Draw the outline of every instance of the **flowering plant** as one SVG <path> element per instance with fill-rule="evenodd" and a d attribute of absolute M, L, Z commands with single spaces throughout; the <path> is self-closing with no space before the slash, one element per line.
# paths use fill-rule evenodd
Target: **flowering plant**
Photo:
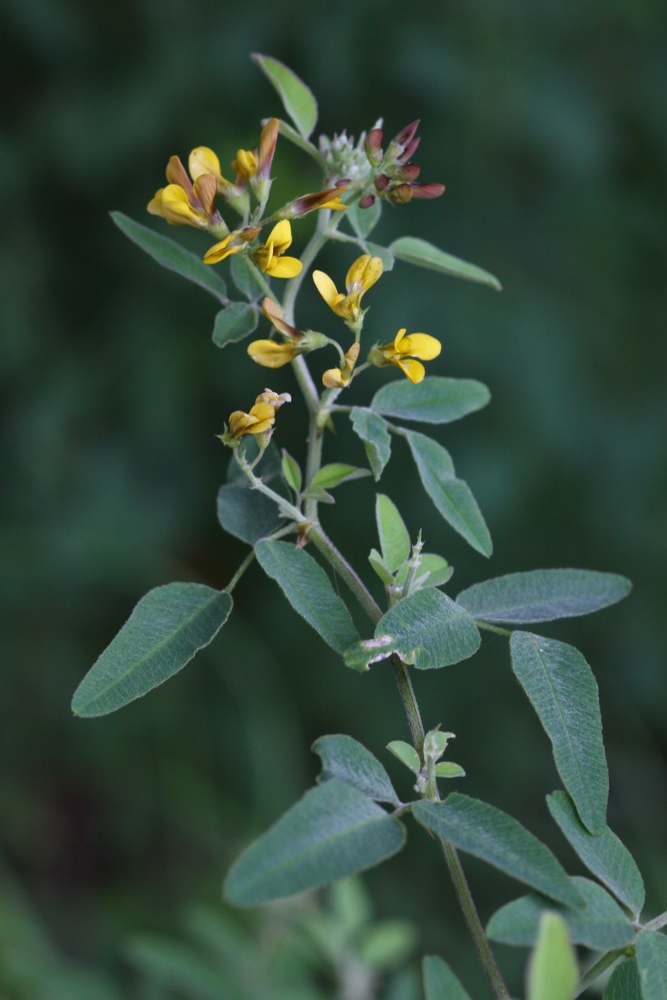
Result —
<path fill-rule="evenodd" d="M 272 117 L 263 123 L 257 150 L 239 150 L 228 180 L 214 151 L 202 146 L 191 151 L 187 170 L 176 156 L 167 164 L 167 183 L 148 204 L 148 211 L 173 226 L 192 225 L 215 240 L 200 259 L 165 236 L 114 212 L 115 224 L 158 262 L 201 286 L 221 303 L 212 338 L 217 346 L 231 350 L 267 319 L 268 334 L 250 342 L 246 351 L 254 363 L 270 370 L 290 364 L 309 413 L 305 466 L 273 442 L 280 432 L 280 410 L 292 397 L 265 387 L 247 410 L 232 411 L 219 438 L 232 451 L 229 480 L 217 495 L 221 527 L 251 547 L 230 583 L 221 590 L 193 583 L 173 583 L 150 591 L 80 684 L 72 700 L 75 714 L 89 718 L 116 710 L 171 677 L 216 636 L 232 612 L 234 587 L 255 559 L 292 605 L 352 671 L 391 668 L 404 706 L 412 741 L 390 739 L 386 748 L 414 776 L 415 799 L 401 802 L 384 764 L 350 735 L 323 735 L 312 747 L 323 763 L 319 783 L 239 856 L 226 877 L 225 897 L 239 906 L 254 906 L 333 882 L 379 864 L 404 847 L 408 814 L 439 842 L 465 921 L 495 997 L 510 1000 L 505 980 L 489 942 L 533 948 L 525 983 L 528 1000 L 571 1000 L 617 962 L 607 995 L 662 1000 L 667 974 L 667 914 L 642 924 L 644 885 L 634 860 L 607 825 L 608 778 L 596 681 L 583 655 L 571 645 L 530 632 L 528 626 L 602 610 L 627 596 L 631 584 L 619 575 L 575 569 L 551 569 L 506 575 L 475 584 L 452 598 L 443 591 L 453 571 L 443 554 L 424 552 L 421 534 L 411 539 L 397 506 L 382 492 L 375 497 L 378 547 L 370 547 L 368 563 L 385 588 L 382 606 L 324 529 L 318 511 L 339 485 L 356 477 L 380 479 L 397 437 L 406 441 L 425 491 L 445 521 L 484 557 L 493 553 L 489 530 L 468 484 L 456 475 L 452 458 L 439 441 L 404 424 L 447 424 L 487 405 L 489 392 L 480 382 L 426 374 L 424 363 L 440 357 L 441 343 L 429 333 L 407 333 L 410 315 L 398 316 L 398 332 L 384 331 L 375 344 L 364 340 L 365 319 L 378 286 L 397 260 L 499 289 L 494 276 L 420 239 L 404 235 L 385 248 L 369 240 L 384 206 L 441 196 L 443 185 L 419 182 L 417 121 L 402 129 L 385 147 L 381 121 L 355 142 L 345 134 L 311 143 L 318 107 L 308 88 L 286 67 L 268 56 L 253 57 L 276 89 L 293 124 Z M 549 813 L 595 879 L 569 876 L 551 851 L 513 817 L 488 803 L 443 787 L 466 776 L 460 765 L 445 757 L 453 734 L 441 730 L 441 720 L 424 727 L 413 684 L 413 671 L 437 669 L 470 659 L 489 631 L 507 638 L 514 673 L 550 740 L 563 789 L 547 797 Z M 312 272 L 313 283 L 341 329 L 340 337 L 296 326 L 296 298 L 321 249 L 333 241 L 352 251 L 344 284 L 319 269 Z M 322 190 L 300 195 L 269 213 L 274 155 L 279 137 L 295 144 L 322 168 Z M 474 854 L 532 890 L 500 909 L 483 928 L 458 853 Z M 336 420 L 348 420 L 365 447 L 368 469 L 337 460 L 323 465 L 323 449 Z M 443 959 L 429 956 L 423 964 L 426 1000 L 465 1000 L 469 995 Z M 345 389 L 372 367 L 398 371 L 365 406 L 345 404 Z M 299 257 L 290 255 L 293 223 L 316 211 L 316 229 Z M 334 588 L 327 569 L 337 574 L 370 622 L 361 635 L 345 601 Z M 600 953 L 580 978 L 573 944 Z M 216 265 L 224 262 L 243 300 L 231 301 Z M 336 364 L 318 361 L 317 351 L 334 352 Z"/>

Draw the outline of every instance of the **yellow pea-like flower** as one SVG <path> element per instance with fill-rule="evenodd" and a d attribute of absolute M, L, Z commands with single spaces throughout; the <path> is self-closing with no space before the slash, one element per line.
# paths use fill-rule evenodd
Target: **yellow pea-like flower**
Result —
<path fill-rule="evenodd" d="M 239 410 L 232 413 L 229 418 L 229 431 L 234 438 L 239 438 L 249 433 L 255 435 L 262 434 L 275 424 L 275 410 L 271 404 L 262 402 L 254 405 L 248 413 Z"/>
<path fill-rule="evenodd" d="M 242 179 L 247 182 L 254 178 L 258 170 L 258 158 L 255 151 L 240 149 L 237 152 L 237 158 L 232 161 L 231 165 L 237 177 Z"/>
<path fill-rule="evenodd" d="M 292 234 L 289 220 L 280 220 L 272 230 L 264 246 L 255 250 L 252 255 L 260 270 L 272 277 L 285 278 L 293 278 L 302 271 L 302 262 L 296 258 L 283 255 L 292 243 Z"/>
<path fill-rule="evenodd" d="M 324 300 L 337 315 L 349 322 L 355 322 L 361 315 L 361 299 L 365 292 L 379 279 L 383 272 L 382 259 L 366 254 L 358 258 L 351 266 L 346 277 L 346 293 L 339 293 L 332 279 L 324 272 L 317 270 L 313 271 L 313 281 Z"/>
<path fill-rule="evenodd" d="M 360 352 L 360 344 L 356 341 L 344 355 L 345 363 L 341 368 L 333 368 L 324 372 L 322 376 L 322 381 L 325 387 L 341 389 L 347 387 L 352 377 L 354 368 Z"/>
<path fill-rule="evenodd" d="M 161 216 L 171 225 L 190 225 L 198 228 L 209 229 L 209 219 L 202 207 L 193 207 L 187 193 L 180 185 L 173 183 L 157 191 L 154 197 L 147 205 L 147 211 L 151 214 Z"/>
<path fill-rule="evenodd" d="M 247 348 L 248 355 L 257 363 L 267 368 L 280 368 L 295 359 L 304 350 L 295 343 L 279 343 L 270 339 L 253 341 Z"/>
<path fill-rule="evenodd" d="M 427 361 L 435 359 L 441 352 L 441 343 L 435 338 L 425 333 L 415 333 L 406 336 L 406 328 L 401 328 L 392 342 L 382 347 L 377 347 L 372 350 L 369 356 L 369 361 L 379 367 L 393 365 L 400 368 L 411 383 L 415 384 L 421 382 L 425 375 L 425 369 L 421 361 Z"/>

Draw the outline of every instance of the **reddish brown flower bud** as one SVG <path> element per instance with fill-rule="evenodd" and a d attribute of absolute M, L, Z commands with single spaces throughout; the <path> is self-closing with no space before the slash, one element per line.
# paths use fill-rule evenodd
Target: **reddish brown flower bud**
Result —
<path fill-rule="evenodd" d="M 341 188 L 346 189 L 351 183 L 351 178 L 343 178 L 335 181 L 335 188 Z"/>
<path fill-rule="evenodd" d="M 420 123 L 420 119 L 418 119 L 407 126 L 396 135 L 392 141 L 392 142 L 405 148 L 413 139 Z"/>
<path fill-rule="evenodd" d="M 391 171 L 393 177 L 397 180 L 412 183 L 418 178 L 421 168 L 415 164 L 406 164 Z"/>
<path fill-rule="evenodd" d="M 247 227 L 242 230 L 237 234 L 239 239 L 249 242 L 255 238 L 261 231 L 262 227 Z"/>
<path fill-rule="evenodd" d="M 371 207 L 375 202 L 375 196 L 372 194 L 367 194 L 362 197 L 359 201 L 359 207 L 362 209 L 366 209 Z"/>
<path fill-rule="evenodd" d="M 425 184 L 418 184 L 413 186 L 413 195 L 415 198 L 426 199 L 432 199 L 441 196 L 445 190 L 445 186 L 438 183 L 427 183 Z"/>
<path fill-rule="evenodd" d="M 410 184 L 403 183 L 392 187 L 387 191 L 387 197 L 393 204 L 403 204 L 409 202 L 412 198 L 414 193 L 413 188 Z"/>
<path fill-rule="evenodd" d="M 388 176 L 384 174 L 375 177 L 375 183 L 376 189 L 380 192 L 385 191 L 388 187 L 390 182 Z"/>
<path fill-rule="evenodd" d="M 217 194 L 217 178 L 212 174 L 202 174 L 196 180 L 194 184 L 194 191 L 197 198 L 201 204 L 204 210 L 209 217 L 213 216 L 215 212 L 215 198 Z"/>
<path fill-rule="evenodd" d="M 421 139 L 418 137 L 412 140 L 406 147 L 402 154 L 398 159 L 398 162 L 404 164 L 409 162 L 420 143 Z"/>
<path fill-rule="evenodd" d="M 372 166 L 377 167 L 382 161 L 383 156 L 382 147 L 383 133 L 378 127 L 370 130 L 365 140 L 364 146 L 367 157 Z"/>
<path fill-rule="evenodd" d="M 260 180 L 269 181 L 270 177 L 271 166 L 275 150 L 279 129 L 280 121 L 276 118 L 271 118 L 264 127 L 260 137 L 259 154 L 257 176 Z"/>
<path fill-rule="evenodd" d="M 194 192 L 192 182 L 182 162 L 179 157 L 174 155 L 169 160 L 166 170 L 166 177 L 169 183 L 178 185 L 185 191 L 189 202 L 192 207 L 200 207 L 200 204 Z"/>

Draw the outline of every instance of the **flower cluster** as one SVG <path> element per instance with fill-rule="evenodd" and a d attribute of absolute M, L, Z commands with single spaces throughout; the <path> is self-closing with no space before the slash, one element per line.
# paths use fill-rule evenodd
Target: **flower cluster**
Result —
<path fill-rule="evenodd" d="M 445 191 L 444 185 L 437 183 L 417 183 L 421 168 L 410 161 L 420 142 L 420 138 L 416 136 L 420 120 L 416 120 L 398 133 L 390 143 L 386 152 L 382 151 L 383 133 L 377 126 L 369 132 L 365 140 L 365 149 L 369 162 L 374 169 L 374 185 L 379 196 L 395 204 L 403 204 L 414 198 L 431 199 L 441 196 Z M 370 193 L 362 197 L 360 204 L 361 208 L 369 207 L 374 203 L 375 195 Z"/>
<path fill-rule="evenodd" d="M 265 448 L 270 438 L 275 420 L 275 413 L 285 402 L 291 402 L 291 397 L 289 393 L 278 394 L 267 388 L 256 399 L 255 403 L 247 413 L 241 410 L 235 411 L 229 416 L 229 425 L 225 427 L 224 433 L 219 436 L 223 443 L 233 448 L 238 447 L 243 436 L 250 434 L 256 437 L 261 449 Z"/>

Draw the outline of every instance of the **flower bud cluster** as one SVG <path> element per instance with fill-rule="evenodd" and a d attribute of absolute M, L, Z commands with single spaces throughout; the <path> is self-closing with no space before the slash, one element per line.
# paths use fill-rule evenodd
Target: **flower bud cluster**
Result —
<path fill-rule="evenodd" d="M 361 208 L 368 208 L 374 203 L 376 195 L 395 204 L 403 204 L 415 198 L 428 199 L 439 197 L 445 190 L 444 185 L 436 183 L 417 183 L 421 168 L 410 161 L 420 142 L 420 138 L 416 136 L 420 120 L 416 120 L 399 132 L 389 144 L 385 152 L 382 147 L 383 131 L 376 125 L 365 138 L 364 148 L 368 162 L 371 167 L 376 194 L 368 193 L 361 197 L 359 204 Z"/>

